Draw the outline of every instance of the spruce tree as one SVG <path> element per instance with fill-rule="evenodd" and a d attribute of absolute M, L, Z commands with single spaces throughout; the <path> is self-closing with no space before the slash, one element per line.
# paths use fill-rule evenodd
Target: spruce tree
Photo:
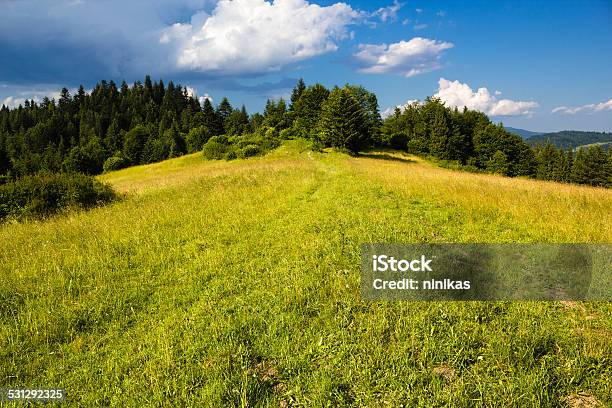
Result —
<path fill-rule="evenodd" d="M 294 110 L 294 106 L 300 98 L 302 94 L 306 88 L 305 84 L 302 78 L 300 78 L 295 86 L 292 91 L 290 102 L 289 110 L 292 111 Z"/>
<path fill-rule="evenodd" d="M 225 125 L 226 120 L 230 115 L 234 111 L 228 99 L 224 97 L 221 102 L 218 106 L 216 110 L 216 115 L 219 126 L 223 132 L 227 132 L 226 123 Z"/>
<path fill-rule="evenodd" d="M 366 118 L 361 106 L 348 89 L 344 88 L 335 88 L 330 94 L 327 100 L 323 105 L 318 126 L 318 134 L 322 142 L 327 146 L 339 148 L 345 148 L 356 153 L 365 146 L 367 141 L 366 122 Z"/>
<path fill-rule="evenodd" d="M 578 148 L 572 167 L 571 178 L 572 182 L 580 184 L 586 184 L 594 186 L 606 186 L 609 180 L 607 169 L 608 159 L 600 146 L 591 146 L 587 147 Z"/>
<path fill-rule="evenodd" d="M 314 131 L 319 119 L 323 105 L 331 92 L 320 84 L 316 84 L 305 89 L 302 93 L 298 101 L 293 104 L 293 130 L 296 135 L 302 137 L 309 138 L 313 137 L 316 132 Z"/>
<path fill-rule="evenodd" d="M 431 125 L 430 130 L 429 149 L 430 153 L 436 157 L 443 159 L 450 159 L 450 153 L 447 147 L 450 134 L 450 131 L 444 110 L 438 108 L 433 117 L 433 122 Z"/>
<path fill-rule="evenodd" d="M 612 146 L 608 146 L 607 157 L 607 162 L 605 166 L 605 171 L 607 178 L 607 180 L 605 186 L 609 188 L 612 188 Z"/>
<path fill-rule="evenodd" d="M 570 163 L 568 158 L 568 154 L 562 150 L 559 150 L 557 154 L 557 161 L 553 164 L 552 175 L 552 180 L 559 182 L 569 182 L 571 177 L 571 170 Z"/>
<path fill-rule="evenodd" d="M 145 145 L 149 136 L 148 130 L 144 126 L 140 125 L 135 127 L 126 134 L 124 140 L 123 154 L 131 165 L 141 164 L 141 156 Z"/>
<path fill-rule="evenodd" d="M 554 180 L 555 176 L 554 171 L 560 160 L 559 153 L 555 147 L 549 142 L 548 142 L 538 150 L 537 161 L 537 165 L 536 178 L 543 180 Z"/>
<path fill-rule="evenodd" d="M 202 112 L 204 117 L 203 121 L 203 125 L 207 127 L 211 131 L 213 135 L 219 135 L 223 133 L 223 129 L 222 125 L 219 121 L 214 108 L 209 98 L 205 98 L 202 107 Z"/>

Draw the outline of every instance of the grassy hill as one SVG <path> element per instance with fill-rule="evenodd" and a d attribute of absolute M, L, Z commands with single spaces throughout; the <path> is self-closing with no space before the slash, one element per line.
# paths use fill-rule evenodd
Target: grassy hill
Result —
<path fill-rule="evenodd" d="M 0 386 L 26 385 L 64 387 L 72 406 L 398 406 L 451 405 L 472 406 L 555 406 L 571 398 L 588 398 L 610 406 L 609 384 L 612 380 L 612 304 L 591 302 L 362 302 L 359 293 L 360 243 L 372 242 L 612 242 L 612 190 L 460 172 L 438 168 L 418 158 L 383 152 L 353 157 L 334 152 L 316 153 L 294 140 L 265 157 L 245 160 L 206 162 L 197 154 L 100 176 L 126 195 L 122 201 L 86 212 L 74 212 L 47 220 L 0 226 Z"/>
<path fill-rule="evenodd" d="M 550 142 L 557 147 L 566 149 L 586 145 L 612 142 L 612 133 L 600 132 L 568 131 L 559 131 L 561 132 L 546 133 L 529 137 L 528 142 L 533 145 Z"/>

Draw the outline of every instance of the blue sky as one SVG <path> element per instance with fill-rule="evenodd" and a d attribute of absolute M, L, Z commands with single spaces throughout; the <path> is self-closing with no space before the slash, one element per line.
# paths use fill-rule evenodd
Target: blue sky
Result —
<path fill-rule="evenodd" d="M 3 2 L 0 17 L 0 103 L 14 106 L 25 98 L 39 99 L 46 95 L 53 96 L 64 86 L 71 89 L 83 84 L 88 89 L 101 79 L 132 82 L 148 74 L 190 86 L 198 96 L 210 95 L 216 103 L 226 95 L 236 107 L 244 103 L 249 111 L 261 110 L 267 98 L 287 97 L 296 79 L 302 76 L 309 85 L 318 81 L 328 86 L 359 83 L 378 94 L 381 110 L 436 94 L 448 104 L 479 109 L 507 125 L 540 131 L 571 129 L 612 131 L 612 1 L 593 1 L 366 1 L 336 2 L 332 1 L 278 0 L 273 3 L 262 0 L 146 0 L 11 0 Z"/>

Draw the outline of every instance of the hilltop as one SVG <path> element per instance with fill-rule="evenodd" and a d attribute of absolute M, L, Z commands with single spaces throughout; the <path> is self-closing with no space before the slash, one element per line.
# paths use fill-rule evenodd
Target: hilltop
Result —
<path fill-rule="evenodd" d="M 19 384 L 53 384 L 67 389 L 69 406 L 124 405 L 127 394 L 134 406 L 192 406 L 204 403 L 215 406 L 376 406 L 383 399 L 389 406 L 428 404 L 434 405 L 469 404 L 477 399 L 483 406 L 549 406 L 570 395 L 585 392 L 605 405 L 612 403 L 609 393 L 612 309 L 609 303 L 581 302 L 362 302 L 359 293 L 360 244 L 368 242 L 608 242 L 612 241 L 612 191 L 606 189 L 447 170 L 410 155 L 380 150 L 354 157 L 333 151 L 313 152 L 305 141 L 293 140 L 263 157 L 225 161 L 204 161 L 200 153 L 98 175 L 126 197 L 118 202 L 88 211 L 76 211 L 44 221 L 0 225 L 1 377 Z"/>

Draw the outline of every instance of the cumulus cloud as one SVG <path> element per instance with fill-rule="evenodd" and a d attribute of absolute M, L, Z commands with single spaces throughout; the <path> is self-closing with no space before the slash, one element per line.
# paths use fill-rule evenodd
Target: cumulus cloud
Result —
<path fill-rule="evenodd" d="M 160 38 L 160 43 L 174 48 L 175 64 L 179 69 L 227 74 L 240 73 L 259 73 L 277 71 L 284 66 L 333 51 L 338 48 L 337 41 L 349 37 L 348 26 L 360 18 L 360 13 L 344 3 L 336 3 L 326 7 L 308 3 L 304 0 L 277 0 L 270 2 L 263 0 L 221 0 L 210 15 L 203 13 L 195 14 L 190 23 L 177 23 L 164 30 Z"/>
<path fill-rule="evenodd" d="M 453 47 L 453 43 L 433 40 L 419 37 L 415 37 L 408 41 L 401 41 L 397 43 L 375 45 L 377 44 L 359 44 L 360 51 L 354 55 L 354 59 L 360 66 L 359 71 L 365 73 L 378 74 L 389 73 L 400 74 L 406 77 L 410 77 L 435 70 L 441 68 L 440 59 L 444 51 Z"/>
<path fill-rule="evenodd" d="M 533 101 L 515 101 L 508 99 L 499 99 L 494 95 L 491 94 L 487 88 L 483 87 L 474 92 L 469 85 L 458 81 L 450 81 L 440 77 L 438 91 L 434 96 L 439 98 L 449 106 L 461 108 L 466 107 L 470 109 L 481 111 L 490 116 L 509 116 L 532 115 L 531 109 L 538 107 L 538 103 Z"/>
<path fill-rule="evenodd" d="M 129 0 L 82 1 L 77 3 L 72 0 L 21 0 L 2 2 L 2 11 L 0 15 L 0 45 L 2 60 L 0 67 L 0 77 L 3 81 L 36 84 L 56 82 L 75 84 L 111 77 L 139 78 L 145 73 L 160 75 L 169 71 L 167 61 L 167 50 L 156 45 L 160 31 L 172 22 L 184 21 L 199 10 L 209 7 L 209 0 Z"/>
<path fill-rule="evenodd" d="M 209 100 L 212 104 L 213 103 L 213 99 L 208 93 L 204 93 L 204 95 L 202 96 L 198 96 L 196 91 L 193 87 L 189 86 L 185 86 L 187 93 L 188 96 L 192 98 L 197 98 L 199 102 L 202 106 L 205 100 Z"/>
<path fill-rule="evenodd" d="M 0 101 L 0 106 L 4 105 L 5 106 L 11 108 L 15 108 L 20 105 L 24 105 L 26 100 L 30 101 L 33 100 L 37 103 L 41 103 L 44 97 L 48 97 L 49 99 L 53 99 L 58 100 L 60 96 L 60 91 L 56 90 L 48 89 L 41 90 L 33 89 L 32 90 L 22 91 L 18 92 L 17 95 L 10 95 L 6 97 Z M 76 91 L 75 89 L 70 92 Z"/>
<path fill-rule="evenodd" d="M 579 113 L 587 113 L 591 114 L 604 111 L 612 111 L 612 98 L 607 101 L 595 104 L 589 104 L 578 106 L 572 107 L 564 106 L 560 106 L 553 109 L 551 113 L 558 113 L 568 115 L 573 115 Z"/>
<path fill-rule="evenodd" d="M 207 100 L 212 104 L 214 101 L 212 97 L 207 93 L 206 93 L 202 96 L 198 97 L 198 100 L 201 105 L 203 105 L 206 100 Z"/>
<path fill-rule="evenodd" d="M 372 15 L 379 18 L 382 22 L 392 21 L 396 21 L 398 12 L 401 9 L 402 5 L 398 0 L 395 0 L 392 5 L 386 7 L 382 7 L 372 13 Z"/>
<path fill-rule="evenodd" d="M 24 104 L 25 102 L 25 98 L 16 98 L 12 96 L 8 96 L 2 100 L 1 105 L 3 105 L 10 108 L 14 108 Z"/>
<path fill-rule="evenodd" d="M 400 109 L 398 110 L 402 111 L 406 110 L 409 106 L 417 104 L 418 105 L 422 104 L 421 100 L 416 99 L 412 99 L 407 101 L 403 104 L 390 107 L 389 107 L 385 109 L 381 112 L 381 118 L 385 118 L 392 115 L 394 113 L 395 109 Z"/>
<path fill-rule="evenodd" d="M 0 19 L 0 46 L 3 62 L 0 66 L 0 78 L 5 81 L 35 84 L 57 82 L 74 84 L 75 78 L 80 82 L 90 82 L 106 77 L 139 78 L 144 73 L 160 76 L 190 72 L 205 74 L 207 78 L 227 76 L 248 76 L 276 71 L 285 66 L 336 50 L 342 40 L 351 36 L 350 24 L 366 24 L 370 18 L 389 21 L 395 18 L 399 2 L 372 12 L 357 10 L 340 0 L 325 3 L 315 0 L 177 0 L 170 2 L 166 0 L 106 0 L 102 1 L 74 0 L 21 0 L 4 2 Z"/>

